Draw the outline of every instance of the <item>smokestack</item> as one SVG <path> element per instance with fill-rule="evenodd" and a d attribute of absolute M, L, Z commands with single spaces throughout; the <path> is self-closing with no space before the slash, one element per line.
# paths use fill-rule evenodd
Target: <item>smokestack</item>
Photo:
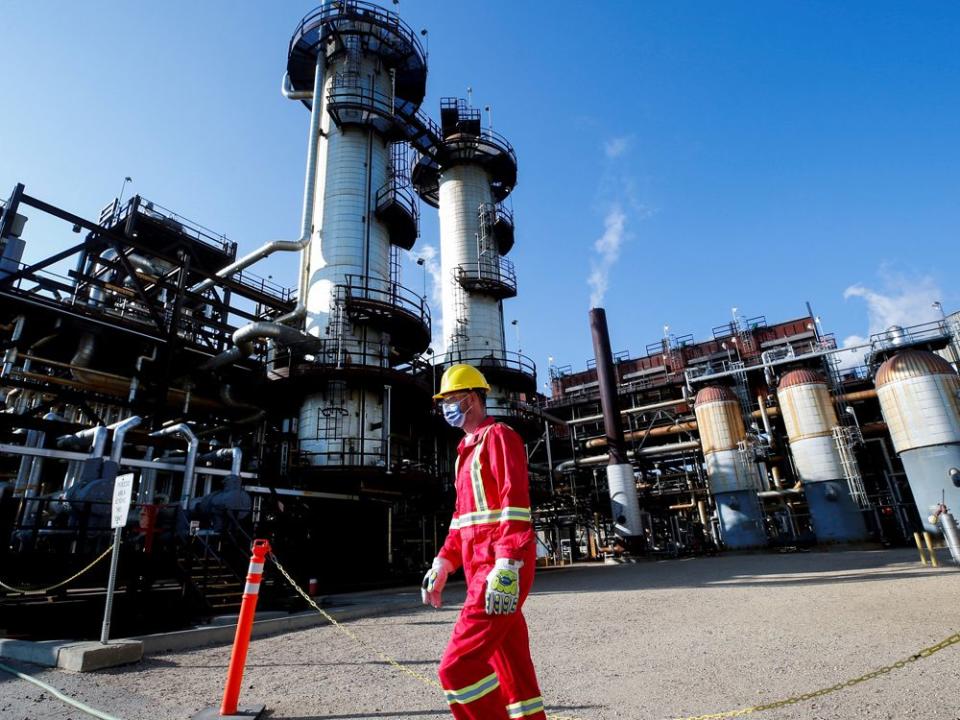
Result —
<path fill-rule="evenodd" d="M 632 465 L 627 460 L 623 430 L 619 407 L 617 389 L 605 310 L 601 308 L 593 308 L 589 313 L 604 426 L 609 455 L 607 474 L 613 520 L 616 533 L 626 539 L 643 535 L 643 531 Z"/>
<path fill-rule="evenodd" d="M 605 312 L 604 308 L 594 308 L 589 311 L 590 323 L 606 440 L 609 451 L 609 465 L 624 464 L 627 460 L 622 423 L 617 396 L 616 382 L 610 341 Z"/>

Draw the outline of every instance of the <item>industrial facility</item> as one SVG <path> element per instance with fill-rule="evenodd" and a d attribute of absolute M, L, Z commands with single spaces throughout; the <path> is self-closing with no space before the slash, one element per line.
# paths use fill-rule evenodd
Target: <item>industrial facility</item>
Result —
<path fill-rule="evenodd" d="M 488 412 L 519 431 L 528 446 L 535 522 L 544 565 L 848 543 L 912 545 L 923 531 L 960 554 L 951 514 L 960 508 L 960 312 L 915 327 L 895 327 L 869 338 L 860 367 L 841 367 L 840 348 L 809 307 L 801 317 L 774 322 L 736 314 L 703 339 L 666 333 L 638 354 L 614 352 L 603 309 L 589 313 L 595 353 L 583 367 L 549 366 L 550 398 L 537 392 L 537 368 L 530 358 L 507 349 L 503 303 L 521 295 L 520 270 L 507 257 L 518 239 L 510 197 L 518 178 L 518 155 L 508 140 L 488 127 L 470 98 L 444 97 L 436 121 L 424 107 L 428 59 L 418 34 L 394 12 L 362 0 L 324 2 L 296 25 L 290 40 L 281 97 L 303 104 L 307 141 L 300 235 L 238 256 L 237 243 L 141 195 L 109 201 L 95 218 L 15 186 L 0 208 L 0 402 L 0 579 L 14 587 L 43 588 L 97 559 L 111 544 L 111 501 L 117 477 L 133 473 L 135 498 L 124 528 L 114 624 L 118 633 L 160 631 L 239 608 L 251 539 L 269 537 L 300 584 L 322 593 L 417 582 L 447 535 L 453 500 L 454 434 L 436 413 L 431 400 L 444 369 L 459 362 L 479 367 L 489 382 Z M 7 628 L 32 639 L 96 633 L 107 582 L 107 566 L 97 564 L 79 582 L 38 595 L 0 588 Z M 436 308 L 401 277 L 402 260 L 417 244 L 422 204 L 439 213 L 442 303 Z M 59 223 L 61 251 L 29 264 L 30 228 L 42 216 Z M 262 595 L 266 607 L 295 608 L 299 601 L 279 578 L 266 575 Z M 289 258 L 288 285 L 257 274 L 257 262 L 274 254 Z M 353 574 L 356 553 L 366 558 L 363 578 Z M 320 574 L 336 584 L 317 588 Z"/>

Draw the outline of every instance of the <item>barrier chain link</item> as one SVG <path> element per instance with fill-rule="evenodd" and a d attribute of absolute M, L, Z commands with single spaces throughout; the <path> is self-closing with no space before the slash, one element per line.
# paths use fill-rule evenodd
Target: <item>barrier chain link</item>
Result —
<path fill-rule="evenodd" d="M 17 588 L 0 581 L 0 587 L 10 592 L 21 594 L 43 594 L 68 584 L 83 575 L 95 566 L 112 552 L 113 548 L 111 544 L 104 552 L 85 567 L 73 575 L 62 581 L 48 587 L 42 588 Z"/>
<path fill-rule="evenodd" d="M 845 689 L 890 673 L 956 644 L 960 643 L 960 631 L 940 641 L 890 665 L 881 667 L 854 678 L 820 689 L 763 704 L 728 711 L 675 718 L 674 720 L 720 720 L 739 717 L 792 705 L 800 703 Z M 338 630 L 394 668 L 412 677 L 424 685 L 442 689 L 438 681 L 403 665 L 385 653 L 358 637 L 355 633 L 324 610 L 298 585 L 278 561 L 275 555 L 272 553 L 268 556 L 293 589 L 319 613 Z M 580 717 L 547 714 L 548 720 L 586 720 Z"/>

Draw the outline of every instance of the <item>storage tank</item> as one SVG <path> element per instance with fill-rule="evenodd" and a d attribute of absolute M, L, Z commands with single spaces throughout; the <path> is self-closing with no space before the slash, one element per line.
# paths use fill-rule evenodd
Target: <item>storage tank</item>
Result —
<path fill-rule="evenodd" d="M 955 481 L 960 475 L 949 471 L 960 466 L 960 378 L 948 362 L 934 353 L 922 350 L 904 350 L 885 361 L 876 372 L 875 382 L 882 413 L 890 431 L 893 444 L 904 466 L 917 508 L 926 530 L 934 533 L 939 529 L 927 520 L 945 496 L 945 504 L 955 512 L 960 508 L 960 488 Z"/>
<path fill-rule="evenodd" d="M 738 445 L 746 436 L 739 402 L 730 390 L 720 385 L 703 388 L 697 395 L 694 406 L 705 460 L 710 491 L 717 508 L 721 538 L 728 548 L 735 549 L 763 546 L 767 541 L 763 515 L 757 495 L 756 477 L 742 461 Z"/>
<path fill-rule="evenodd" d="M 867 533 L 863 515 L 851 496 L 833 431 L 839 422 L 826 381 L 818 372 L 806 368 L 789 371 L 780 380 L 777 392 L 778 401 L 798 476 L 802 483 L 818 542 L 846 542 L 866 540 Z"/>

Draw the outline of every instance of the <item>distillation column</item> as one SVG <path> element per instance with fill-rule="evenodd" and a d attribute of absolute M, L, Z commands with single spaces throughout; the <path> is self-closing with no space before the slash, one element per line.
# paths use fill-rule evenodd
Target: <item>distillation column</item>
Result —
<path fill-rule="evenodd" d="M 852 498 L 833 431 L 839 422 L 826 381 L 822 376 L 810 369 L 798 369 L 786 373 L 779 381 L 777 395 L 796 470 L 803 487 L 818 543 L 865 541 L 867 533 L 862 513 Z"/>
<path fill-rule="evenodd" d="M 887 423 L 895 450 L 901 459 L 921 519 L 927 532 L 939 532 L 939 527 L 927 519 L 943 500 L 955 516 L 960 512 L 960 378 L 949 362 L 934 353 L 922 350 L 905 350 L 886 360 L 876 372 L 875 383 L 883 417 Z"/>
<path fill-rule="evenodd" d="M 462 362 L 476 366 L 484 372 L 492 388 L 488 396 L 488 411 L 493 415 L 509 414 L 512 393 L 535 390 L 535 369 L 531 360 L 506 349 L 502 301 L 517 294 L 516 274 L 512 263 L 504 257 L 515 241 L 512 216 L 502 203 L 515 185 L 517 169 L 515 152 L 507 141 L 487 128 L 482 128 L 480 112 L 461 99 L 446 98 L 441 101 L 441 125 L 436 149 L 431 158 L 423 155 L 414 170 L 413 181 L 424 201 L 439 207 L 442 300 L 443 354 L 438 360 L 444 363 Z"/>
<path fill-rule="evenodd" d="M 710 491 L 716 505 L 722 542 L 730 549 L 740 549 L 767 545 L 767 538 L 764 525 L 764 517 L 757 494 L 757 474 L 745 465 L 740 452 L 740 442 L 747 439 L 739 401 L 730 389 L 722 386 L 710 386 L 698 391 L 694 406 L 706 467 Z"/>
<path fill-rule="evenodd" d="M 420 352 L 430 340 L 428 328 L 421 348 L 411 347 L 408 336 L 430 320 L 423 299 L 399 286 L 397 250 L 412 247 L 418 217 L 412 193 L 404 188 L 406 152 L 398 145 L 411 134 L 397 108 L 415 113 L 425 91 L 426 59 L 414 33 L 395 14 L 369 2 L 326 3 L 305 18 L 295 32 L 288 61 L 288 75 L 294 92 L 321 86 L 320 96 L 312 99 L 320 113 L 312 234 L 306 261 L 305 332 L 320 339 L 315 362 L 338 369 L 302 401 L 298 430 L 300 449 L 312 465 L 384 465 L 389 444 L 389 389 L 381 382 L 365 380 L 371 368 L 387 368 L 402 359 L 397 347 Z"/>

